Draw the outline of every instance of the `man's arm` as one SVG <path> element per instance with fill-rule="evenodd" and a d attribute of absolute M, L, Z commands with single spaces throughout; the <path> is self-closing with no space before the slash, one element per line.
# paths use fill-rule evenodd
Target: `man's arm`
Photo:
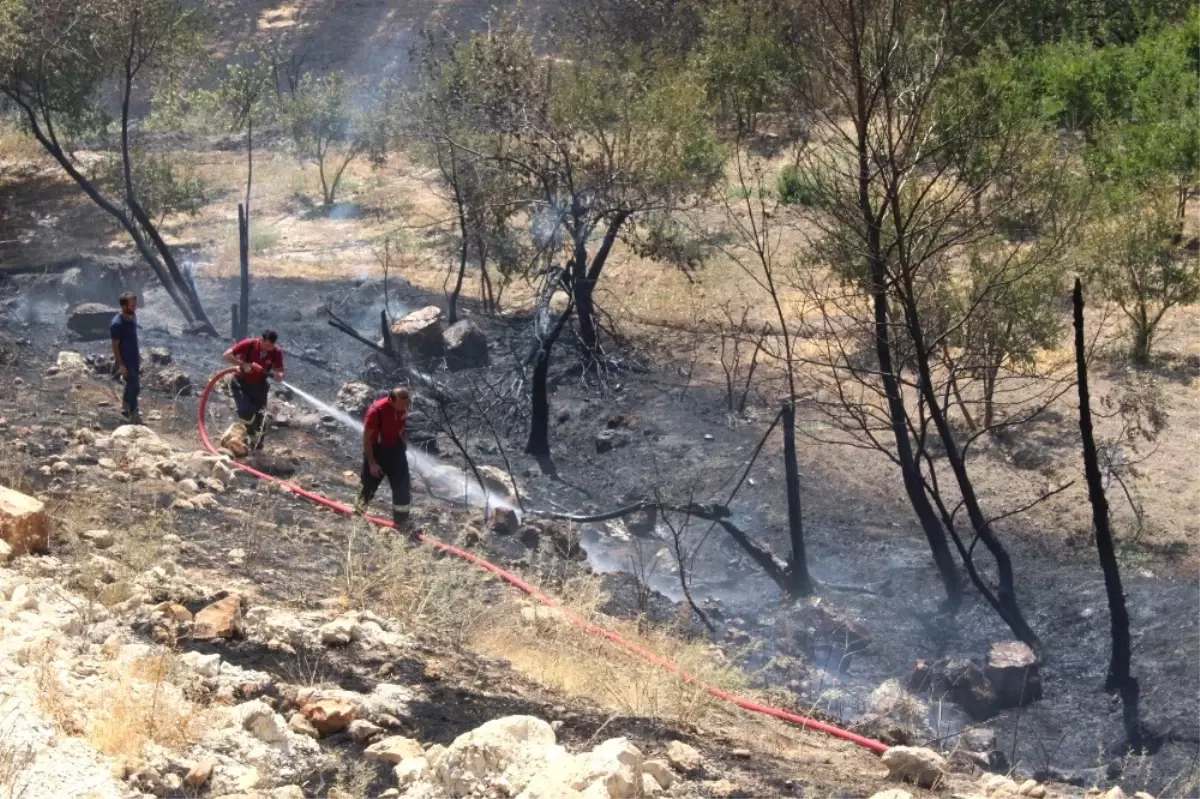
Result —
<path fill-rule="evenodd" d="M 114 358 L 114 362 L 118 372 L 123 377 L 128 377 L 128 368 L 124 363 L 120 351 L 120 339 L 114 336 L 112 339 L 112 346 Z"/>
<path fill-rule="evenodd" d="M 223 353 L 223 360 L 233 366 L 238 367 L 241 372 L 245 372 L 249 371 L 249 364 L 237 354 L 238 345 L 235 346 L 228 349 Z"/>
<path fill-rule="evenodd" d="M 276 381 L 282 382 L 285 376 L 284 361 L 282 349 L 277 349 L 277 354 L 275 360 L 276 366 L 274 374 Z"/>
<path fill-rule="evenodd" d="M 372 474 L 378 478 L 381 471 L 374 454 L 374 431 L 370 423 L 364 424 L 363 441 L 363 449 L 364 457 Z"/>

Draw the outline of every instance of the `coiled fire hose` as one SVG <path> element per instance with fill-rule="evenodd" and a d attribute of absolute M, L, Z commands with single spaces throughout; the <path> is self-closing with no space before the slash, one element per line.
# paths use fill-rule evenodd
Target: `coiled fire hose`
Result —
<path fill-rule="evenodd" d="M 748 711 L 769 716 L 850 742 L 877 754 L 887 751 L 888 747 L 881 742 L 861 736 L 833 725 L 733 695 L 690 674 L 677 664 L 625 639 L 619 634 L 576 615 L 528 582 L 475 554 L 422 534 L 417 534 L 420 541 L 478 566 L 523 592 L 544 606 L 554 609 L 562 618 L 583 631 L 606 640 L 632 654 L 673 674 L 681 680 L 702 690 L 714 697 Z M 307 490 L 291 482 L 277 478 L 231 458 L 229 465 L 263 480 L 275 482 L 292 493 L 344 515 L 352 515 L 350 506 Z M 213 455 L 221 455 L 210 439 L 206 426 L 205 415 L 212 391 L 221 379 L 237 371 L 231 367 L 214 374 L 204 389 L 200 399 L 198 415 L 198 429 L 204 448 Z M 395 529 L 392 520 L 366 515 L 367 520 L 382 527 Z"/>

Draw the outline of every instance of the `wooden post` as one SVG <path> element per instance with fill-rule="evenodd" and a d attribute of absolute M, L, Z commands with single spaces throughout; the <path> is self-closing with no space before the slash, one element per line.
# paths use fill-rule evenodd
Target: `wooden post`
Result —
<path fill-rule="evenodd" d="M 237 303 L 233 303 L 231 306 L 231 335 L 235 343 L 241 340 L 240 334 L 239 313 L 239 307 Z"/>
<path fill-rule="evenodd" d="M 249 334 L 249 304 L 250 292 L 249 269 L 249 244 L 248 215 L 243 205 L 239 204 L 238 210 L 239 232 L 240 280 L 240 338 L 245 339 Z"/>

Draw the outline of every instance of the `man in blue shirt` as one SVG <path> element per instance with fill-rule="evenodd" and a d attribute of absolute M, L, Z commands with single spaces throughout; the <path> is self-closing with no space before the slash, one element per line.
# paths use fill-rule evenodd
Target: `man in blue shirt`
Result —
<path fill-rule="evenodd" d="M 123 292 L 120 297 L 120 312 L 113 320 L 110 326 L 115 369 L 117 373 L 125 382 L 122 415 L 133 424 L 142 424 L 138 408 L 138 400 L 140 392 L 140 355 L 136 318 L 137 296 L 130 292 Z"/>

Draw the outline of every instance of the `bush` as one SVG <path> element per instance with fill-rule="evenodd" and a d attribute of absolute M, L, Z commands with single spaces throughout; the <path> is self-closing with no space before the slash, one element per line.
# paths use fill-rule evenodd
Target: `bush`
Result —
<path fill-rule="evenodd" d="M 798 205 L 810 207 L 819 205 L 820 190 L 816 182 L 796 165 L 792 164 L 785 167 L 778 176 L 776 182 L 776 191 L 780 201 L 785 205 Z"/>

